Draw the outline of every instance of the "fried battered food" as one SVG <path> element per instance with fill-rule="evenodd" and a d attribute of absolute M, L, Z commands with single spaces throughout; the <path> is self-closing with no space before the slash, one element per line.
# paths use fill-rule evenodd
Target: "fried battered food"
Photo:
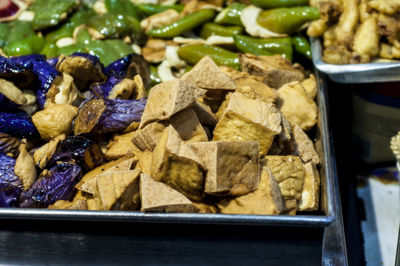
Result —
<path fill-rule="evenodd" d="M 309 163 L 304 164 L 305 175 L 303 189 L 300 201 L 299 202 L 298 207 L 300 211 L 309 211 L 318 210 L 319 206 L 319 199 L 320 181 L 320 177 L 315 165 L 311 162 L 307 162 Z"/>
<path fill-rule="evenodd" d="M 368 1 L 368 6 L 379 11 L 379 12 L 388 14 L 392 15 L 400 11 L 400 0 L 373 0 L 369 2 Z"/>
<path fill-rule="evenodd" d="M 359 17 L 358 0 L 342 0 L 343 6 L 343 12 L 339 19 L 337 26 L 335 29 L 335 33 L 337 37 L 337 45 L 343 45 L 346 47 L 350 47 L 351 45 Z"/>
<path fill-rule="evenodd" d="M 379 45 L 378 26 L 376 18 L 371 16 L 365 20 L 358 28 L 354 37 L 353 48 L 354 51 L 362 55 L 367 55 L 372 58 L 378 55 L 379 51 Z"/>

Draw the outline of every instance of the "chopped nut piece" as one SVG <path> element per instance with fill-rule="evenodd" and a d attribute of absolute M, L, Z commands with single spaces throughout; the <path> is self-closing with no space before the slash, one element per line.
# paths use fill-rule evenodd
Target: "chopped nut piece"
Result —
<path fill-rule="evenodd" d="M 279 94 L 278 106 L 280 110 L 290 122 L 293 125 L 298 125 L 302 129 L 306 131 L 312 128 L 317 122 L 317 108 L 316 104 L 308 95 L 304 89 L 299 82 L 293 82 L 283 86 L 283 87 L 278 90 Z"/>
<path fill-rule="evenodd" d="M 262 102 L 264 101 L 251 99 L 240 93 L 235 93 L 230 96 L 228 105 L 217 125 L 214 131 L 214 135 L 213 140 L 236 141 L 258 141 L 260 144 L 260 155 L 266 154 L 272 143 L 275 135 L 279 134 L 282 130 L 281 125 L 281 117 L 279 112 L 273 104 Z"/>
<path fill-rule="evenodd" d="M 183 75 L 181 79 L 192 83 L 202 89 L 211 90 L 229 90 L 233 91 L 237 89 L 235 82 L 217 66 L 210 56 L 205 56 L 194 66 L 192 70 Z"/>
<path fill-rule="evenodd" d="M 222 213 L 229 214 L 250 214 L 273 215 L 279 214 L 284 211 L 285 207 L 281 192 L 274 177 L 271 173 L 270 169 L 266 166 L 262 167 L 260 182 L 257 190 L 246 195 L 238 197 L 231 199 L 225 199 L 219 202 L 218 205 Z"/>
<path fill-rule="evenodd" d="M 309 163 L 304 164 L 305 176 L 302 194 L 301 198 L 298 205 L 300 211 L 309 211 L 318 210 L 319 206 L 320 177 L 318 171 L 313 163 L 309 161 Z"/>
<path fill-rule="evenodd" d="M 191 201 L 177 191 L 165 184 L 160 182 L 155 181 L 150 175 L 144 174 L 140 174 L 140 187 L 141 207 L 141 211 L 150 212 L 195 212 L 195 209 Z"/>
<path fill-rule="evenodd" d="M 296 149 L 295 154 L 300 156 L 301 160 L 305 163 L 311 161 L 316 165 L 320 162 L 319 157 L 314 147 L 313 143 L 308 136 L 299 126 L 295 125 L 293 127 L 293 133 Z"/>
<path fill-rule="evenodd" d="M 269 56 L 260 56 L 249 54 L 240 54 L 239 57 L 240 63 L 243 70 L 244 71 L 252 75 L 259 76 L 263 78 L 262 82 L 273 88 L 277 89 L 281 87 L 285 84 L 294 81 L 300 81 L 304 80 L 304 74 L 300 71 L 294 68 L 287 59 L 279 55 Z"/>
<path fill-rule="evenodd" d="M 140 204 L 139 178 L 140 174 L 140 170 L 137 169 L 129 171 L 121 171 L 117 172 L 105 173 L 96 176 L 96 184 L 97 182 L 96 190 L 94 194 L 95 201 L 97 206 L 99 210 L 134 210 L 138 208 Z"/>
<path fill-rule="evenodd" d="M 33 158 L 35 162 L 35 165 L 39 167 L 40 169 L 44 169 L 45 168 L 47 163 L 51 158 L 57 149 L 58 145 L 66 138 L 65 134 L 61 134 L 63 135 L 58 136 L 42 146 L 36 150 L 35 151 L 33 155 Z"/>
<path fill-rule="evenodd" d="M 23 184 L 24 190 L 28 190 L 34 182 L 36 180 L 37 174 L 35 166 L 35 163 L 31 155 L 27 152 L 25 144 L 21 144 L 19 148 L 19 155 L 16 160 L 14 171 L 17 176 L 21 179 Z"/>
<path fill-rule="evenodd" d="M 167 81 L 153 87 L 150 92 L 141 120 L 139 129 L 154 121 L 168 120 L 172 115 L 194 104 L 197 98 L 205 94 L 205 90 L 200 89 L 188 82 L 180 80 L 173 80 L 171 81 Z"/>
<path fill-rule="evenodd" d="M 37 112 L 32 116 L 32 120 L 34 124 L 39 132 L 41 137 L 45 140 L 49 140 L 58 136 L 62 134 L 69 135 L 72 130 L 72 122 L 78 112 L 78 108 L 71 105 L 63 104 L 52 104 L 47 108 L 41 111 Z"/>
<path fill-rule="evenodd" d="M 259 177 L 259 143 L 255 141 L 231 142 L 219 141 L 217 142 L 199 142 L 187 144 L 200 158 L 207 171 L 205 186 L 205 192 L 210 194 L 221 195 L 229 195 L 238 196 L 247 194 L 258 187 Z"/>

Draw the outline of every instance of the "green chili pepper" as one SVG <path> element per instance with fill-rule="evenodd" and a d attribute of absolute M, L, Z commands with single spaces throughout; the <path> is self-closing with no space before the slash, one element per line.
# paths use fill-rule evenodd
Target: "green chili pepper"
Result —
<path fill-rule="evenodd" d="M 200 37 L 204 39 L 206 39 L 212 35 L 225 36 L 229 37 L 234 35 L 241 34 L 242 34 L 243 30 L 244 29 L 240 26 L 222 26 L 218 24 L 214 23 L 208 23 L 204 24 L 200 32 Z"/>
<path fill-rule="evenodd" d="M 262 11 L 257 18 L 257 23 L 261 26 L 273 32 L 277 33 L 288 34 L 293 32 L 297 30 L 306 23 L 319 18 L 320 14 L 318 9 L 313 7 L 294 7 L 290 8 L 279 8 Z"/>
<path fill-rule="evenodd" d="M 14 21 L 9 23 L 8 22 L 9 28 L 9 33 L 7 39 L 7 43 L 12 43 L 18 41 L 22 39 L 27 38 L 33 35 L 35 35 L 35 33 L 30 23 L 25 21 Z"/>
<path fill-rule="evenodd" d="M 285 57 L 291 61 L 293 53 L 292 42 L 289 37 L 285 38 L 255 38 L 242 35 L 237 35 L 233 37 L 235 42 L 236 47 L 243 53 L 249 53 L 257 55 L 272 55 L 277 54 L 281 55 Z"/>
<path fill-rule="evenodd" d="M 226 65 L 234 68 L 239 69 L 240 65 L 239 61 L 238 54 L 229 51 L 222 48 L 210 45 L 202 44 L 195 44 L 191 45 L 186 45 L 179 47 L 178 51 L 178 55 L 184 60 L 190 64 L 195 64 L 202 58 L 207 55 L 211 57 L 217 65 Z"/>
<path fill-rule="evenodd" d="M 142 14 L 146 16 L 150 16 L 167 10 L 169 9 L 173 9 L 177 11 L 177 12 L 181 12 L 183 10 L 184 6 L 182 5 L 170 5 L 150 4 L 139 4 L 141 5 L 137 5 L 137 7 Z"/>
<path fill-rule="evenodd" d="M 95 55 L 99 57 L 101 62 L 106 66 L 112 62 L 120 58 L 120 54 L 116 51 L 113 48 L 113 47 L 104 41 L 98 40 L 96 40 L 91 42 L 85 46 L 86 50 L 89 54 Z"/>
<path fill-rule="evenodd" d="M 118 14 L 123 14 L 139 19 L 139 15 L 137 11 L 137 8 L 135 4 L 128 0 L 105 0 L 104 3 L 106 8 L 108 12 L 110 12 Z"/>
<path fill-rule="evenodd" d="M 66 55 L 70 55 L 77 52 L 83 52 L 85 51 L 83 47 L 77 44 L 71 44 L 71 45 L 60 47 L 58 47 L 58 54 L 61 55 L 61 54 Z"/>
<path fill-rule="evenodd" d="M 268 9 L 272 8 L 287 7 L 301 6 L 305 6 L 309 5 L 309 0 L 250 0 L 251 3 L 262 8 Z"/>
<path fill-rule="evenodd" d="M 299 34 L 298 34 L 292 37 L 292 39 L 293 45 L 296 52 L 306 57 L 311 60 L 312 58 L 312 54 L 310 45 L 308 41 L 303 35 Z"/>
<path fill-rule="evenodd" d="M 118 39 L 111 39 L 109 40 L 105 40 L 105 42 L 113 48 L 119 55 L 119 57 L 122 57 L 132 53 L 134 53 L 134 52 L 133 48 L 129 45 L 123 42 L 122 40 Z"/>
<path fill-rule="evenodd" d="M 50 32 L 45 36 L 46 42 L 51 43 L 55 42 L 60 39 L 66 37 L 72 37 L 74 29 L 75 28 L 71 25 L 69 24 L 65 24 L 56 30 Z"/>
<path fill-rule="evenodd" d="M 15 56 L 26 55 L 40 52 L 45 43 L 44 39 L 43 38 L 36 35 L 32 35 L 32 36 L 10 43 L 7 44 L 4 48 L 4 52 L 9 56 Z"/>
<path fill-rule="evenodd" d="M 8 24 L 4 23 L 0 23 L 0 47 L 2 47 L 7 43 L 8 37 L 10 30 L 8 26 Z"/>
<path fill-rule="evenodd" d="M 32 22 L 33 27 L 35 30 L 39 30 L 54 26 L 66 19 L 67 19 L 68 13 L 72 12 L 78 5 L 79 1 L 75 0 L 65 0 L 61 1 L 57 0 L 36 0 L 30 8 L 32 10 L 36 13 Z"/>
<path fill-rule="evenodd" d="M 169 25 L 152 30 L 148 31 L 147 35 L 154 37 L 163 38 L 172 38 L 181 35 L 182 33 L 192 29 L 212 19 L 215 14 L 215 10 L 211 9 L 202 9 L 188 15 Z"/>
<path fill-rule="evenodd" d="M 242 24 L 240 17 L 243 9 L 247 7 L 245 6 L 247 5 L 238 3 L 233 3 L 219 12 L 214 21 L 215 22 L 219 24 L 234 25 L 236 25 L 241 26 Z"/>
<path fill-rule="evenodd" d="M 159 78 L 158 71 L 157 67 L 153 65 L 150 65 L 150 84 L 149 88 L 151 88 L 156 85 L 160 83 L 161 83 L 161 79 Z"/>
<path fill-rule="evenodd" d="M 48 58 L 57 57 L 59 54 L 58 47 L 53 43 L 46 43 L 42 49 L 40 53 L 41 54 L 45 55 Z"/>
<path fill-rule="evenodd" d="M 76 34 L 75 39 L 76 39 L 76 43 L 79 44 L 84 45 L 90 43 L 92 39 L 92 37 L 89 32 L 87 28 L 85 27 L 81 27 Z"/>
<path fill-rule="evenodd" d="M 68 23 L 69 24 L 70 24 L 74 27 L 84 24 L 92 17 L 96 15 L 96 14 L 93 10 L 93 9 L 80 8 L 79 10 L 72 15 Z"/>

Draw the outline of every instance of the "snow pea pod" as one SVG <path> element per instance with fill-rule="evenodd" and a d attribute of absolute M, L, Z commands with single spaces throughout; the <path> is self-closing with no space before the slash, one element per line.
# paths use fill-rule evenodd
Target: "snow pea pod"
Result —
<path fill-rule="evenodd" d="M 127 0 L 105 0 L 104 3 L 106 8 L 108 12 L 110 12 L 118 14 L 123 14 L 128 15 L 137 19 L 139 19 L 139 14 L 138 14 L 136 5 L 132 2 Z"/>
<path fill-rule="evenodd" d="M 217 65 L 224 65 L 238 69 L 239 69 L 240 65 L 239 61 L 238 54 L 232 52 L 222 48 L 210 45 L 204 44 L 194 44 L 190 45 L 184 45 L 178 48 L 178 54 L 180 58 L 184 60 L 190 64 L 196 64 L 202 58 L 207 55 L 211 57 Z"/>
<path fill-rule="evenodd" d="M 161 80 L 158 74 L 158 71 L 156 66 L 152 65 L 150 65 L 150 85 L 149 87 L 151 88 L 156 85 L 162 82 L 161 81 Z"/>
<path fill-rule="evenodd" d="M 113 47 L 104 41 L 99 40 L 95 40 L 87 44 L 85 47 L 88 53 L 99 57 L 101 62 L 105 65 L 108 65 L 116 60 L 120 58 L 119 53 L 113 49 Z"/>
<path fill-rule="evenodd" d="M 36 30 L 40 30 L 54 26 L 68 18 L 68 14 L 78 7 L 79 1 L 75 0 L 65 0 L 61 1 L 57 0 L 36 0 L 30 8 L 35 13 L 34 18 L 32 22 L 33 28 Z"/>
<path fill-rule="evenodd" d="M 237 25 L 241 27 L 242 23 L 240 18 L 242 10 L 247 7 L 246 6 L 245 4 L 237 3 L 233 3 L 227 7 L 222 10 L 216 17 L 214 21 L 215 22 L 219 24 L 230 25 Z"/>
<path fill-rule="evenodd" d="M 257 23 L 261 26 L 271 31 L 276 33 L 289 34 L 297 30 L 306 23 L 313 20 L 318 19 L 320 16 L 319 10 L 315 7 L 305 7 L 279 8 L 262 11 L 257 18 Z"/>
<path fill-rule="evenodd" d="M 6 44 L 8 37 L 10 29 L 9 30 L 8 24 L 4 23 L 0 23 L 0 47 L 2 47 Z"/>
<path fill-rule="evenodd" d="M 81 44 L 82 45 L 87 44 L 92 41 L 92 37 L 89 32 L 87 28 L 85 27 L 81 27 L 77 32 L 75 37 L 76 41 L 77 44 Z"/>
<path fill-rule="evenodd" d="M 44 39 L 43 38 L 36 35 L 32 35 L 32 36 L 10 43 L 7 44 L 4 48 L 4 52 L 9 56 L 15 56 L 26 55 L 40 52 L 45 43 Z"/>
<path fill-rule="evenodd" d="M 237 35 L 233 37 L 236 46 L 241 52 L 245 53 L 249 53 L 257 55 L 272 55 L 277 54 L 281 55 L 285 57 L 291 61 L 293 52 L 292 43 L 291 39 L 289 37 L 285 38 L 255 38 L 247 36 L 241 35 Z"/>
<path fill-rule="evenodd" d="M 72 44 L 70 45 L 65 46 L 61 47 L 58 47 L 57 51 L 59 56 L 60 55 L 63 54 L 63 55 L 67 55 L 67 56 L 72 54 L 76 52 L 84 52 L 84 48 L 81 45 L 77 44 Z"/>
<path fill-rule="evenodd" d="M 167 10 L 169 9 L 173 9 L 177 11 L 177 12 L 181 12 L 185 6 L 176 4 L 177 5 L 170 5 L 150 4 L 140 4 L 136 6 L 142 14 L 146 16 L 150 16 Z"/>
<path fill-rule="evenodd" d="M 35 34 L 34 30 L 29 22 L 21 21 L 14 21 L 7 24 L 9 27 L 9 32 L 7 38 L 7 43 L 12 43 L 31 36 Z"/>
<path fill-rule="evenodd" d="M 292 37 L 292 39 L 293 45 L 296 52 L 306 57 L 311 60 L 312 58 L 312 54 L 310 45 L 308 41 L 305 37 L 300 34 L 298 34 Z"/>
<path fill-rule="evenodd" d="M 259 7 L 267 9 L 273 8 L 284 7 L 304 6 L 306 6 L 309 4 L 309 0 L 250 0 L 250 2 Z"/>
<path fill-rule="evenodd" d="M 202 9 L 188 15 L 169 25 L 148 31 L 147 35 L 154 37 L 161 38 L 172 38 L 180 35 L 185 32 L 203 24 L 204 23 L 212 19 L 215 15 L 216 10 L 210 9 Z"/>
<path fill-rule="evenodd" d="M 111 39 L 109 40 L 105 40 L 105 42 L 109 45 L 119 54 L 119 58 L 122 57 L 126 56 L 126 55 L 134 53 L 134 52 L 131 46 L 123 42 L 122 40 L 118 39 Z"/>
<path fill-rule="evenodd" d="M 42 49 L 40 53 L 41 54 L 45 55 L 47 58 L 51 58 L 56 57 L 59 55 L 58 47 L 53 43 L 46 43 Z"/>
<path fill-rule="evenodd" d="M 243 30 L 244 29 L 240 26 L 224 26 L 214 23 L 209 22 L 209 23 L 204 24 L 200 32 L 200 37 L 204 39 L 206 39 L 209 37 L 214 35 L 231 37 L 231 36 L 239 34 L 242 34 Z"/>

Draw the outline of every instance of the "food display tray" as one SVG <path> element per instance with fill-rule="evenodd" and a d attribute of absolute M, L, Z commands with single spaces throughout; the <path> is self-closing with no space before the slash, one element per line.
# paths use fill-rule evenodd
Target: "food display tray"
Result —
<path fill-rule="evenodd" d="M 322 61 L 322 46 L 320 38 L 311 38 L 311 45 L 313 57 L 313 62 L 316 68 L 321 72 L 325 73 L 332 80 L 339 83 L 368 83 L 387 82 L 400 81 L 400 62 L 386 63 L 376 63 L 354 64 L 341 65 L 329 64 Z"/>

